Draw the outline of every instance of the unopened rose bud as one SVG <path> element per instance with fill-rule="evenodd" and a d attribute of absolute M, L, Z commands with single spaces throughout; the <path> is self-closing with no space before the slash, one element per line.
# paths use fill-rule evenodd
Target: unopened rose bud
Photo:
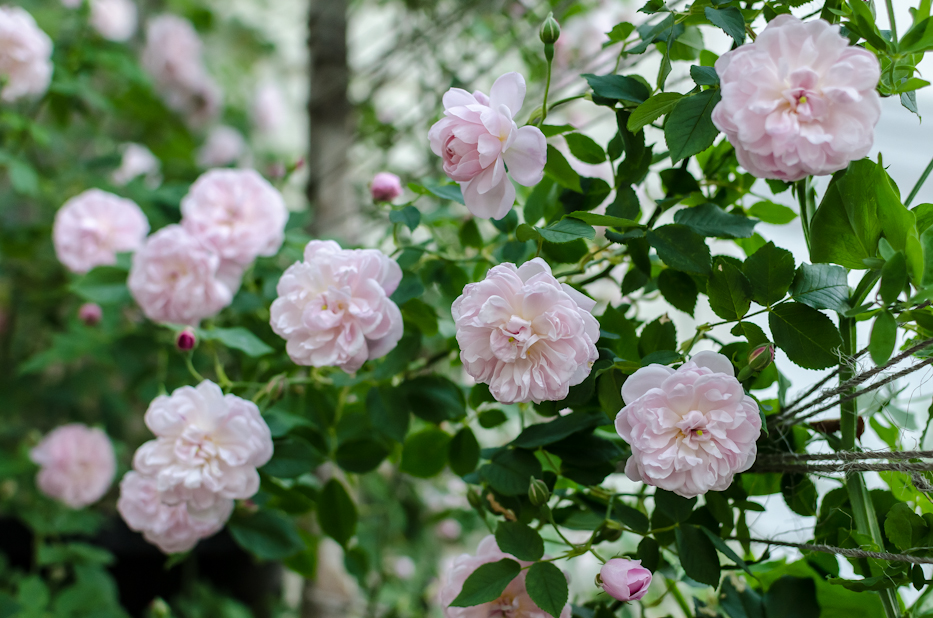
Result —
<path fill-rule="evenodd" d="M 641 561 L 620 558 L 610 560 L 604 564 L 596 580 L 597 586 L 602 587 L 608 595 L 620 601 L 626 602 L 641 599 L 646 593 L 653 577 L 649 570 L 641 566 Z"/>
<path fill-rule="evenodd" d="M 774 361 L 775 349 L 772 343 L 766 343 L 754 348 L 748 355 L 748 366 L 756 371 L 760 371 L 766 368 Z"/>
<path fill-rule="evenodd" d="M 470 489 L 467 493 L 468 502 L 472 508 L 478 511 L 482 511 L 483 507 L 483 503 L 482 499 L 478 493 L 474 490 Z"/>
<path fill-rule="evenodd" d="M 178 333 L 176 340 L 176 346 L 178 350 L 185 352 L 192 350 L 195 346 L 197 342 L 195 334 L 193 330 L 189 328 L 187 328 Z"/>
<path fill-rule="evenodd" d="M 542 25 L 539 32 L 540 40 L 546 45 L 552 45 L 556 43 L 560 35 L 561 31 L 559 24 L 553 17 L 553 13 L 549 13 Z"/>
<path fill-rule="evenodd" d="M 167 603 L 162 598 L 156 598 L 151 603 L 149 607 L 148 618 L 171 618 L 172 614 L 171 610 Z"/>
<path fill-rule="evenodd" d="M 550 492 L 545 482 L 539 479 L 532 477 L 528 492 L 529 499 L 533 505 L 540 506 L 547 503 L 550 497 Z"/>
<path fill-rule="evenodd" d="M 375 175 L 371 184 L 371 195 L 374 202 L 391 202 L 402 194 L 402 187 L 400 178 L 394 174 L 386 172 L 381 172 Z"/>
<path fill-rule="evenodd" d="M 81 321 L 88 326 L 93 326 L 99 323 L 103 317 L 102 309 L 97 303 L 84 303 L 79 309 L 78 316 Z"/>

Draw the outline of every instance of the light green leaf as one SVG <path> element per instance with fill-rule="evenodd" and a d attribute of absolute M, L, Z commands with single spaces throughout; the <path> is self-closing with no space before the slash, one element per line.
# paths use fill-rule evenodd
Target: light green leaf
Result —
<path fill-rule="evenodd" d="M 786 206 L 769 201 L 760 201 L 751 206 L 748 210 L 749 215 L 759 219 L 765 223 L 780 225 L 787 224 L 797 217 L 797 213 L 790 208 Z"/>
<path fill-rule="evenodd" d="M 260 357 L 273 352 L 273 349 L 251 332 L 242 327 L 227 328 L 197 329 L 198 336 L 203 340 L 209 340 L 218 341 L 228 347 L 239 350 L 251 357 Z"/>
<path fill-rule="evenodd" d="M 606 162 L 606 154 L 603 148 L 593 140 L 587 136 L 579 133 L 570 133 L 565 135 L 565 139 L 572 155 L 582 162 L 590 164 L 600 164 Z"/>
<path fill-rule="evenodd" d="M 559 243 L 566 243 L 581 238 L 592 240 L 595 239 L 595 229 L 590 225 L 576 218 L 565 218 L 544 228 L 535 228 L 541 237 L 550 242 Z"/>
<path fill-rule="evenodd" d="M 682 94 L 671 92 L 662 92 L 652 96 L 634 110 L 629 117 L 626 126 L 630 132 L 636 133 L 644 127 L 673 110 L 679 100 L 683 98 Z"/>

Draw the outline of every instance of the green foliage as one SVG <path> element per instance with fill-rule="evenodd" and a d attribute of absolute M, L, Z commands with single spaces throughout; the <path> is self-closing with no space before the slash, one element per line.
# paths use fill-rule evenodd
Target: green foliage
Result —
<path fill-rule="evenodd" d="M 454 607 L 469 607 L 492 601 L 499 597 L 503 591 L 520 572 L 521 567 L 516 561 L 509 559 L 503 559 L 499 561 L 481 565 L 468 576 L 459 594 L 450 605 Z"/>
<path fill-rule="evenodd" d="M 537 562 L 529 568 L 525 584 L 529 595 L 535 604 L 554 618 L 559 618 L 562 610 L 567 601 L 569 593 L 566 577 L 563 572 L 550 562 Z"/>

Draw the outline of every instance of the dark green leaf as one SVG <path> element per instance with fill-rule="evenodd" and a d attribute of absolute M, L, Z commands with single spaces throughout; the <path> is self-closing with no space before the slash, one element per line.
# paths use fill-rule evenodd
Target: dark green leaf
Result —
<path fill-rule="evenodd" d="M 127 270 L 114 266 L 98 266 L 71 284 L 70 289 L 87 301 L 104 305 L 125 303 L 132 299 L 126 284 L 127 278 Z"/>
<path fill-rule="evenodd" d="M 706 535 L 696 526 L 683 524 L 675 530 L 676 544 L 682 567 L 688 576 L 698 582 L 706 584 L 718 588 L 721 569 L 717 552 L 715 547 Z"/>
<path fill-rule="evenodd" d="M 827 309 L 839 312 L 843 312 L 849 310 L 848 301 L 849 291 L 845 269 L 839 266 L 823 264 L 812 265 L 804 263 L 799 268 L 790 289 L 791 296 L 798 302 L 809 306 L 815 309 Z"/>
<path fill-rule="evenodd" d="M 720 552 L 728 558 L 733 561 L 734 564 L 746 571 L 749 575 L 754 576 L 749 569 L 745 561 L 739 556 L 726 544 L 724 540 L 704 527 L 699 527 L 702 531 L 709 539 L 719 552 Z"/>
<path fill-rule="evenodd" d="M 570 133 L 565 135 L 566 141 L 572 155 L 582 162 L 590 164 L 600 164 L 606 162 L 606 154 L 602 147 L 593 140 L 587 136 L 579 133 Z"/>
<path fill-rule="evenodd" d="M 643 103 L 651 95 L 648 87 L 640 80 L 630 77 L 618 75 L 610 75 L 598 76 L 591 74 L 582 74 L 596 95 L 606 99 L 610 99 L 637 104 Z"/>
<path fill-rule="evenodd" d="M 343 469 L 349 472 L 362 474 L 376 469 L 379 465 L 389 454 L 391 449 L 384 441 L 367 437 L 342 442 L 336 450 L 335 457 L 337 464 Z"/>
<path fill-rule="evenodd" d="M 479 412 L 478 419 L 480 426 L 487 429 L 499 426 L 506 422 L 507 418 L 504 412 L 499 409 L 490 409 Z"/>
<path fill-rule="evenodd" d="M 418 298 L 414 298 L 409 300 L 400 308 L 405 321 L 414 324 L 421 330 L 424 335 L 429 337 L 437 334 L 438 330 L 438 320 L 437 315 L 433 307 Z"/>
<path fill-rule="evenodd" d="M 815 516 L 817 512 L 817 489 L 806 475 L 786 473 L 781 476 L 781 492 L 789 508 L 794 512 L 803 516 Z"/>
<path fill-rule="evenodd" d="M 920 547 L 923 539 L 928 534 L 928 527 L 924 519 L 915 513 L 911 507 L 904 503 L 896 503 L 885 516 L 884 527 L 885 535 L 899 550 L 904 551 L 914 548 Z"/>
<path fill-rule="evenodd" d="M 455 201 L 461 204 L 464 204 L 461 188 L 458 184 L 450 184 L 434 187 L 427 187 L 427 190 L 431 193 L 445 200 Z"/>
<path fill-rule="evenodd" d="M 734 7 L 730 7 L 723 9 L 715 9 L 710 7 L 706 7 L 704 12 L 707 19 L 714 25 L 720 28 L 734 40 L 736 46 L 742 45 L 745 40 L 745 22 L 742 14 L 740 10 Z"/>
<path fill-rule="evenodd" d="M 768 618 L 821 618 L 821 607 L 817 597 L 816 584 L 813 579 L 784 576 L 772 584 L 765 595 L 764 602 Z"/>
<path fill-rule="evenodd" d="M 294 478 L 311 472 L 325 461 L 325 456 L 306 440 L 297 436 L 290 436 L 283 440 L 276 440 L 273 456 L 269 462 L 261 468 L 262 472 L 271 476 L 282 478 Z"/>
<path fill-rule="evenodd" d="M 203 340 L 213 340 L 218 341 L 230 348 L 237 349 L 252 357 L 260 357 L 273 352 L 273 349 L 251 332 L 242 327 L 234 327 L 232 328 L 213 328 L 208 330 L 202 329 L 198 329 L 198 335 Z"/>
<path fill-rule="evenodd" d="M 531 476 L 540 477 L 542 473 L 541 464 L 535 456 L 527 451 L 516 449 L 508 449 L 497 452 L 489 463 L 484 465 L 480 469 L 481 476 L 497 491 L 506 496 L 521 496 L 527 493 Z"/>
<path fill-rule="evenodd" d="M 521 433 L 512 443 L 516 447 L 531 449 L 550 444 L 561 440 L 574 433 L 591 429 L 609 421 L 602 412 L 595 412 L 576 412 L 556 418 L 550 422 L 535 424 L 524 429 Z"/>
<path fill-rule="evenodd" d="M 239 512 L 235 513 L 226 526 L 230 533 L 240 546 L 261 560 L 279 560 L 295 554 L 305 549 L 305 545 L 291 519 L 270 511 L 261 510 L 254 513 L 247 514 Z"/>
<path fill-rule="evenodd" d="M 697 94 L 681 98 L 667 117 L 664 128 L 665 138 L 671 159 L 674 163 L 703 151 L 711 146 L 719 132 L 712 123 L 711 117 L 712 111 L 720 99 L 720 89 L 710 89 Z"/>
<path fill-rule="evenodd" d="M 414 378 L 403 382 L 402 386 L 407 398 L 411 411 L 417 416 L 429 422 L 439 424 L 444 421 L 458 420 L 466 415 L 466 408 L 464 395 L 458 386 L 447 378 L 437 375 L 429 375 Z"/>
<path fill-rule="evenodd" d="M 440 473 L 448 462 L 448 446 L 451 439 L 450 435 L 438 428 L 431 427 L 409 435 L 405 440 L 402 453 L 401 470 L 419 478 L 430 478 Z"/>
<path fill-rule="evenodd" d="M 371 423 L 375 430 L 393 440 L 400 442 L 404 440 L 407 434 L 410 420 L 410 413 L 406 398 L 399 389 L 386 386 L 371 388 L 366 397 L 366 405 Z"/>
<path fill-rule="evenodd" d="M 688 314 L 693 316 L 698 296 L 697 286 L 692 277 L 679 271 L 671 269 L 665 269 L 659 274 L 657 284 L 659 290 L 667 302 L 676 308 Z"/>
<path fill-rule="evenodd" d="M 883 301 L 886 305 L 893 304 L 904 290 L 908 281 L 907 264 L 903 252 L 899 251 L 886 260 L 881 272 L 882 278 L 879 291 Z"/>
<path fill-rule="evenodd" d="M 502 521 L 498 524 L 495 534 L 496 543 L 501 551 L 523 561 L 533 562 L 541 559 L 544 553 L 544 543 L 539 533 L 527 525 L 519 522 Z"/>
<path fill-rule="evenodd" d="M 638 342 L 638 352 L 643 361 L 647 357 L 658 351 L 665 350 L 674 351 L 677 345 L 676 332 L 675 325 L 666 314 L 665 314 L 646 325 Z"/>
<path fill-rule="evenodd" d="M 487 603 L 499 598 L 504 590 L 521 571 L 521 567 L 518 562 L 510 559 L 503 559 L 497 562 L 484 564 L 480 566 L 468 576 L 459 595 L 449 604 L 453 607 L 470 607 Z"/>
<path fill-rule="evenodd" d="M 669 224 L 647 232 L 647 239 L 650 245 L 655 248 L 661 260 L 670 267 L 685 272 L 703 275 L 708 275 L 711 270 L 709 249 L 702 237 L 685 226 L 678 224 Z"/>
<path fill-rule="evenodd" d="M 774 306 L 769 316 L 769 323 L 775 344 L 785 352 L 790 360 L 801 367 L 809 369 L 824 369 L 839 363 L 838 351 L 843 342 L 836 327 L 828 317 L 818 311 L 800 303 L 789 302 Z"/>
<path fill-rule="evenodd" d="M 479 462 L 480 456 L 480 447 L 472 430 L 468 427 L 463 427 L 454 436 L 449 443 L 448 456 L 451 469 L 460 476 L 464 476 L 474 471 Z"/>
<path fill-rule="evenodd" d="M 573 241 L 580 238 L 592 240 L 595 238 L 595 229 L 590 225 L 576 218 L 565 218 L 544 228 L 536 228 L 541 237 L 550 242 L 557 243 L 565 243 Z"/>
<path fill-rule="evenodd" d="M 582 192 L 579 175 L 570 165 L 562 153 L 551 145 L 547 145 L 547 161 L 545 167 L 545 173 L 558 184 L 563 187 L 572 191 Z"/>
<path fill-rule="evenodd" d="M 328 507 L 317 509 L 317 518 L 322 531 L 344 547 L 356 532 L 358 516 L 355 504 L 340 481 L 336 479 L 330 479 L 319 494 L 319 503 Z"/>
<path fill-rule="evenodd" d="M 483 248 L 483 239 L 474 218 L 470 218 L 465 221 L 461 227 L 459 233 L 459 240 L 464 247 Z"/>
<path fill-rule="evenodd" d="M 697 498 L 685 498 L 667 490 L 657 489 L 654 495 L 656 508 L 666 515 L 672 522 L 677 523 L 685 521 L 689 518 L 697 502 Z"/>
<path fill-rule="evenodd" d="M 897 322 L 894 316 L 888 311 L 884 311 L 876 317 L 872 328 L 869 345 L 869 352 L 872 359 L 876 366 L 881 366 L 885 364 L 891 356 L 896 345 L 897 329 Z"/>
<path fill-rule="evenodd" d="M 536 605 L 554 618 L 559 618 L 562 611 L 567 602 L 569 594 L 567 580 L 563 572 L 551 562 L 537 562 L 531 566 L 528 572 L 525 584 L 527 592 Z"/>
<path fill-rule="evenodd" d="M 412 231 L 416 229 L 420 223 L 421 217 L 420 211 L 413 206 L 408 205 L 401 210 L 389 212 L 389 218 L 390 222 L 404 224 Z"/>
<path fill-rule="evenodd" d="M 714 67 L 710 67 L 694 65 L 690 67 L 690 73 L 691 77 L 696 84 L 700 86 L 709 85 L 718 85 L 720 82 L 719 77 Z"/>
<path fill-rule="evenodd" d="M 783 299 L 795 277 L 795 263 L 792 253 L 788 250 L 776 247 L 773 242 L 769 242 L 747 258 L 742 269 L 750 282 L 752 299 L 763 306 L 769 306 Z"/>
<path fill-rule="evenodd" d="M 751 287 L 748 280 L 741 270 L 728 260 L 718 258 L 713 262 L 712 273 L 708 281 L 707 289 L 710 305 L 715 314 L 725 320 L 738 320 L 745 316 L 750 306 Z"/>
<path fill-rule="evenodd" d="M 758 221 L 744 216 L 727 213 L 714 203 L 705 203 L 694 207 L 680 210 L 674 215 L 674 222 L 688 227 L 701 236 L 725 238 L 747 238 L 752 236 L 754 228 Z"/>
<path fill-rule="evenodd" d="M 401 305 L 414 298 L 420 297 L 424 293 L 425 289 L 419 276 L 409 271 L 403 271 L 402 279 L 397 288 L 390 297 L 392 301 L 399 305 Z"/>
<path fill-rule="evenodd" d="M 671 92 L 661 92 L 649 98 L 632 112 L 627 122 L 627 129 L 633 133 L 637 133 L 645 126 L 653 122 L 662 116 L 671 112 L 683 95 Z"/>

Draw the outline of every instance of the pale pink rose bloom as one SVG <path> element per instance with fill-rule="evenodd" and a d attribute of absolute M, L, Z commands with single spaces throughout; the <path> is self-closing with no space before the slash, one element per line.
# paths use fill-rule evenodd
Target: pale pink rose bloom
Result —
<path fill-rule="evenodd" d="M 281 193 L 255 171 L 250 169 L 214 169 L 200 176 L 181 202 L 182 226 L 225 260 L 245 267 L 259 256 L 271 256 L 276 254 L 284 240 L 284 229 L 288 219 L 288 211 Z"/>
<path fill-rule="evenodd" d="M 140 176 L 146 176 L 146 184 L 152 188 L 157 187 L 160 181 L 159 174 L 161 163 L 149 149 L 139 144 L 129 143 L 124 146 L 120 167 L 111 174 L 111 181 L 118 186 L 124 186 Z"/>
<path fill-rule="evenodd" d="M 460 538 L 462 531 L 462 525 L 456 520 L 451 518 L 447 518 L 438 523 L 435 529 L 437 536 L 448 541 L 454 541 Z"/>
<path fill-rule="evenodd" d="M 412 558 L 408 556 L 401 556 L 392 560 L 392 570 L 397 577 L 402 580 L 409 580 L 416 574 L 416 565 Z"/>
<path fill-rule="evenodd" d="M 146 45 L 142 57 L 142 66 L 153 78 L 156 88 L 170 108 L 185 115 L 192 124 L 202 124 L 219 114 L 222 96 L 218 87 L 208 74 L 203 62 L 201 40 L 191 23 L 182 17 L 166 14 L 150 19 L 147 25 Z"/>
<path fill-rule="evenodd" d="M 179 225 L 169 225 L 149 237 L 143 247 L 135 253 L 127 284 L 131 293 L 148 318 L 157 322 L 197 325 L 201 320 L 215 315 L 232 302 L 234 291 L 233 284 L 239 285 L 238 281 L 229 280 L 222 275 L 220 256 Z"/>
<path fill-rule="evenodd" d="M 389 297 L 399 285 L 402 274 L 398 264 L 378 250 L 343 250 L 336 242 L 313 240 L 306 246 L 303 262 L 296 262 L 286 270 L 277 286 L 278 297 L 271 306 L 271 325 L 274 332 L 286 340 L 288 354 L 296 364 L 312 366 L 336 366 L 349 373 L 356 372 L 367 360 L 382 357 L 394 348 L 404 333 L 400 309 Z"/>
<path fill-rule="evenodd" d="M 590 313 L 596 302 L 554 278 L 547 263 L 538 257 L 518 267 L 510 263 L 501 264 L 489 270 L 484 281 L 467 285 L 451 309 L 456 325 L 456 337 L 461 349 L 460 357 L 468 374 L 478 382 L 488 384 L 494 397 L 502 403 L 557 401 L 566 398 L 570 387 L 580 383 L 589 375 L 592 364 L 599 358 L 595 343 L 599 337 L 599 324 Z"/>
<path fill-rule="evenodd" d="M 867 156 L 873 143 L 873 130 L 881 114 L 880 99 L 875 89 L 880 77 L 880 65 L 874 54 L 864 49 L 850 45 L 839 33 L 840 27 L 819 19 L 803 22 L 791 15 L 780 15 L 771 21 L 755 42 L 740 47 L 721 56 L 714 65 L 721 81 L 722 99 L 713 111 L 712 120 L 734 146 L 739 163 L 755 177 L 796 181 L 808 175 L 824 175 L 845 168 L 849 162 Z"/>
<path fill-rule="evenodd" d="M 118 253 L 138 250 L 142 246 L 149 230 L 148 220 L 140 209 L 133 201 L 96 189 L 90 189 L 66 201 L 56 214 L 53 226 L 53 241 L 58 260 L 70 270 L 77 273 L 84 273 L 97 266 L 115 264 Z"/>
<path fill-rule="evenodd" d="M 220 167 L 235 164 L 242 158 L 246 151 L 246 143 L 242 134 L 231 126 L 221 125 L 211 129 L 204 144 L 198 151 L 196 157 L 198 165 L 203 168 Z"/>
<path fill-rule="evenodd" d="M 90 24 L 103 38 L 117 42 L 123 42 L 128 40 L 135 34 L 137 27 L 137 7 L 132 0 L 91 0 Z"/>
<path fill-rule="evenodd" d="M 454 607 L 450 606 L 462 590 L 465 580 L 481 565 L 507 559 L 512 559 L 524 566 L 532 565 L 500 550 L 493 535 L 489 535 L 480 542 L 475 556 L 463 554 L 456 558 L 451 569 L 445 575 L 445 580 L 439 592 L 439 598 L 445 618 L 487 618 L 495 616 L 507 616 L 511 618 L 550 618 L 548 614 L 537 606 L 528 595 L 525 585 L 527 569 L 522 570 L 518 576 L 507 586 L 500 597 L 493 601 L 472 607 Z M 571 618 L 571 607 L 569 603 L 562 609 L 559 618 Z"/>
<path fill-rule="evenodd" d="M 282 90 L 274 83 L 270 81 L 265 81 L 258 86 L 255 92 L 251 107 L 251 112 L 253 123 L 260 132 L 267 134 L 275 132 L 284 124 L 288 111 Z"/>
<path fill-rule="evenodd" d="M 39 28 L 31 15 L 21 7 L 5 5 L 0 7 L 0 82 L 5 83 L 0 95 L 0 99 L 9 102 L 28 96 L 36 96 L 45 93 L 50 83 L 53 67 L 51 60 L 53 45 L 48 35 Z"/>
<path fill-rule="evenodd" d="M 30 452 L 30 459 L 41 467 L 36 478 L 36 484 L 42 493 L 75 509 L 81 508 L 100 500 L 111 486 L 116 471 L 116 460 L 110 439 L 102 430 L 75 423 L 61 426 L 51 431 Z"/>
<path fill-rule="evenodd" d="M 600 570 L 599 579 L 605 592 L 614 598 L 623 602 L 634 601 L 644 597 L 652 580 L 652 573 L 647 569 L 641 566 L 641 561 L 617 558 L 606 562 Z"/>
<path fill-rule="evenodd" d="M 99 323 L 103 316 L 102 308 L 97 303 L 85 303 L 80 306 L 78 313 L 79 319 L 85 324 L 89 326 L 93 326 Z"/>
<path fill-rule="evenodd" d="M 757 403 L 743 391 L 729 359 L 718 353 L 705 351 L 698 353 L 676 370 L 656 364 L 641 368 L 628 378 L 622 386 L 621 395 L 626 405 L 615 418 L 617 432 L 631 447 L 632 453 L 624 471 L 628 477 L 690 498 L 711 491 L 723 491 L 731 485 L 734 474 L 748 470 L 755 461 L 761 422 Z"/>
<path fill-rule="evenodd" d="M 225 395 L 217 384 L 205 380 L 196 387 L 184 386 L 170 394 L 157 397 L 150 405 L 144 417 L 145 424 L 158 438 L 142 445 L 135 454 L 133 464 L 136 471 L 153 478 L 166 504 L 186 503 L 189 513 L 197 515 L 215 508 L 218 500 L 251 498 L 259 488 L 259 476 L 256 468 L 268 462 L 274 452 L 270 431 L 254 403 L 233 395 Z"/>
<path fill-rule="evenodd" d="M 375 175 L 370 186 L 371 196 L 374 202 L 391 202 L 402 194 L 402 187 L 400 178 L 394 174 L 386 172 L 380 172 Z"/>
<path fill-rule="evenodd" d="M 120 483 L 120 495 L 116 507 L 129 528 L 142 533 L 145 539 L 167 554 L 186 552 L 194 547 L 199 540 L 211 536 L 221 530 L 233 511 L 234 504 L 232 499 L 222 499 L 215 501 L 213 508 L 194 517 L 189 513 L 185 504 L 167 504 L 162 501 L 162 495 L 155 480 L 134 471 L 128 471 Z"/>
<path fill-rule="evenodd" d="M 453 180 L 460 184 L 466 206 L 477 217 L 500 219 L 507 215 L 515 200 L 516 192 L 508 175 L 521 185 L 530 186 L 537 184 L 542 178 L 547 155 L 546 139 L 538 128 L 531 126 L 518 127 L 514 119 L 522 106 L 526 90 L 524 78 L 520 74 L 512 72 L 499 77 L 493 85 L 489 96 L 477 91 L 472 94 L 458 88 L 452 88 L 444 96 L 445 117 L 434 124 L 428 133 L 432 151 L 444 159 L 444 171 Z"/>

